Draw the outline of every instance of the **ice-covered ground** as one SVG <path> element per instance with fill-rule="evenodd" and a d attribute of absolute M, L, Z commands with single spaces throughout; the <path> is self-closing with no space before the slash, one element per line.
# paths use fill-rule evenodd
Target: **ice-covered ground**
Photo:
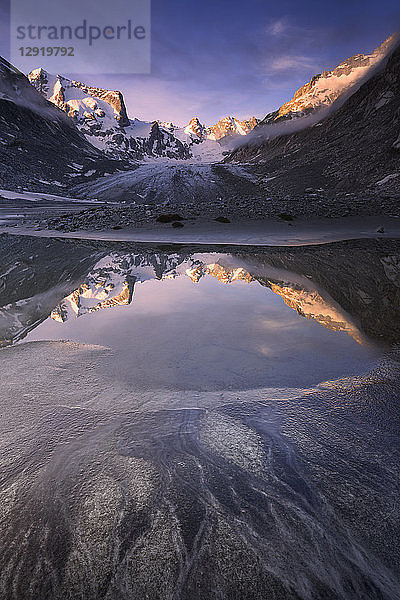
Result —
<path fill-rule="evenodd" d="M 0 189 L 0 199 L 15 200 L 24 200 L 27 202 L 67 203 L 68 204 L 101 204 L 101 202 L 95 199 L 87 199 L 73 198 L 57 195 L 38 192 L 31 192 L 26 190 L 20 191 L 13 191 Z"/>
<path fill-rule="evenodd" d="M 34 342 L 3 350 L 0 354 L 1 369 L 8 374 L 2 382 L 0 465 L 2 473 L 0 535 L 5 546 L 1 558 L 0 590 L 3 597 L 17 599 L 82 597 L 86 600 L 148 598 L 159 600 L 199 600 L 204 598 L 338 600 L 392 600 L 398 596 L 399 584 L 396 556 L 398 547 L 398 447 L 395 443 L 398 421 L 394 399 L 397 364 L 388 360 L 370 377 L 329 383 L 310 390 L 281 391 L 265 389 L 230 392 L 176 392 L 163 389 L 137 390 L 120 381 L 112 350 L 103 347 L 59 342 Z"/>
<path fill-rule="evenodd" d="M 17 226 L 37 219 L 52 218 L 62 215 L 66 212 L 71 213 L 76 213 L 81 211 L 86 207 L 101 206 L 103 203 L 97 200 L 72 198 L 50 194 L 32 192 L 24 191 L 18 192 L 6 190 L 0 190 L 0 228 L 8 225 Z"/>

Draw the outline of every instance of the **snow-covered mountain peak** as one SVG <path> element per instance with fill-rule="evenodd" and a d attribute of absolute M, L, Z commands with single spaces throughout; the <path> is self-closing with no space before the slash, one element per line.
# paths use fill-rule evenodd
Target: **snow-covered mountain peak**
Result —
<path fill-rule="evenodd" d="M 69 79 L 59 74 L 54 75 L 39 67 L 28 74 L 29 80 L 40 94 L 67 114 L 86 137 L 89 142 L 113 158 L 139 160 L 150 157 L 158 157 L 212 162 L 222 158 L 223 149 L 218 142 L 222 139 L 240 135 L 245 135 L 258 123 L 254 117 L 248 121 L 240 121 L 233 117 L 227 117 L 210 127 L 206 127 L 196 115 L 185 128 L 175 126 L 171 121 L 155 121 L 147 122 L 128 118 L 123 97 L 121 92 L 103 89 Z"/>
<path fill-rule="evenodd" d="M 209 128 L 208 138 L 218 140 L 225 137 L 242 136 L 246 135 L 257 125 L 258 121 L 254 116 L 247 120 L 240 121 L 236 118 L 232 116 L 226 116 L 216 123 L 216 124 Z"/>
<path fill-rule="evenodd" d="M 298 89 L 294 94 L 291 100 L 283 104 L 277 111 L 268 114 L 261 124 L 268 124 L 280 119 L 290 119 L 304 116 L 324 106 L 330 105 L 340 97 L 355 92 L 364 81 L 371 76 L 375 69 L 390 52 L 398 42 L 398 37 L 395 33 L 381 44 L 371 54 L 357 54 L 343 61 L 334 69 L 325 71 L 312 77 L 310 81 Z"/>
<path fill-rule="evenodd" d="M 200 139 L 203 139 L 207 137 L 207 128 L 202 124 L 197 116 L 192 118 L 188 125 L 184 129 L 184 133 L 190 136 L 194 136 Z"/>
<path fill-rule="evenodd" d="M 196 115 L 184 129 L 184 133 L 195 139 L 217 141 L 227 137 L 233 137 L 246 135 L 257 125 L 258 121 L 255 117 L 252 117 L 248 120 L 238 121 L 240 120 L 232 116 L 226 116 L 213 125 L 208 127 L 203 124 Z"/>
<path fill-rule="evenodd" d="M 57 75 L 50 74 L 42 68 L 35 69 L 28 76 L 29 80 L 45 99 L 54 104 L 70 117 L 89 142 L 112 158 L 138 160 L 157 158 L 169 158 L 181 160 L 192 159 L 197 162 L 219 162 L 233 147 L 241 137 L 247 135 L 260 124 L 265 125 L 279 121 L 286 121 L 313 113 L 322 107 L 331 105 L 339 98 L 344 101 L 372 76 L 398 42 L 398 35 L 393 35 L 370 54 L 357 54 L 343 61 L 335 68 L 313 76 L 310 81 L 298 89 L 290 100 L 260 121 L 255 116 L 242 120 L 231 115 L 227 115 L 211 126 L 204 124 L 197 115 L 184 127 L 178 127 L 171 121 L 143 121 L 128 117 L 122 92 L 92 86 Z"/>
<path fill-rule="evenodd" d="M 65 78 L 61 75 L 52 75 L 40 67 L 28 74 L 28 78 L 38 91 L 54 104 L 78 121 L 85 119 L 102 120 L 109 125 L 114 125 L 115 120 L 122 127 L 130 125 L 123 97 L 121 92 L 89 86 L 83 83 Z"/>
<path fill-rule="evenodd" d="M 107 90 L 69 79 L 61 75 L 52 75 L 40 67 L 29 73 L 28 78 L 37 90 L 48 100 L 65 112 L 75 123 L 80 130 L 92 144 L 113 158 L 139 160 L 145 157 L 165 157 L 179 159 L 185 159 L 191 157 L 187 146 L 175 137 L 171 129 L 172 123 L 166 128 L 161 127 L 157 122 L 146 122 L 128 118 L 122 93 L 114 90 Z"/>

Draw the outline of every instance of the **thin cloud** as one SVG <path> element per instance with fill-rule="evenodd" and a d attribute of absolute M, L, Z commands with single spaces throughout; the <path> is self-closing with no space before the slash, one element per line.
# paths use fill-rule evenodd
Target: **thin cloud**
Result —
<path fill-rule="evenodd" d="M 326 37 L 326 31 L 323 29 L 308 28 L 293 24 L 287 17 L 282 17 L 268 23 L 265 29 L 267 36 L 274 42 L 279 44 L 283 43 L 293 45 L 301 44 L 303 48 L 305 46 L 318 44 L 320 40 Z"/>
<path fill-rule="evenodd" d="M 324 35 L 323 31 L 304 27 L 294 24 L 285 16 L 284 16 L 269 22 L 264 30 L 266 34 L 266 48 L 265 57 L 260 66 L 262 74 L 271 78 L 282 77 L 286 79 L 291 78 L 294 72 L 298 73 L 300 77 L 307 76 L 307 73 L 319 70 L 320 65 L 317 61 L 317 56 L 315 47 Z"/>
<path fill-rule="evenodd" d="M 286 33 L 289 28 L 290 30 L 290 26 L 286 18 L 282 18 L 272 22 L 268 25 L 266 29 L 268 34 L 272 35 L 273 36 L 280 36 Z"/>
<path fill-rule="evenodd" d="M 268 63 L 266 68 L 267 72 L 271 72 L 273 73 L 290 71 L 296 69 L 313 68 L 315 65 L 315 61 L 310 57 L 304 56 L 288 55 L 284 55 L 275 58 Z"/>

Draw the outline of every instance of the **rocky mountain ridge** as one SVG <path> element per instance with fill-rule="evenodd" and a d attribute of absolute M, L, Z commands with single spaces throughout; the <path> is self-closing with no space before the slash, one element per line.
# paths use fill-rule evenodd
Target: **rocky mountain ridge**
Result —
<path fill-rule="evenodd" d="M 354 92 L 365 80 L 369 78 L 394 49 L 398 41 L 398 34 L 393 34 L 381 44 L 370 54 L 357 54 L 341 62 L 338 66 L 331 70 L 327 70 L 319 74 L 314 75 L 311 80 L 299 88 L 294 94 L 291 100 L 285 103 L 277 110 L 270 113 L 260 122 L 261 127 L 275 122 L 300 118 L 308 115 L 324 107 L 330 106 L 341 97 Z"/>
<path fill-rule="evenodd" d="M 335 111 L 324 119 L 298 131 L 285 133 L 285 125 L 274 138 L 268 135 L 269 125 L 258 129 L 251 142 L 237 148 L 226 160 L 253 163 L 264 180 L 266 193 L 274 196 L 292 198 L 306 195 L 311 200 L 327 194 L 331 196 L 349 194 L 395 198 L 400 198 L 400 157 L 398 144 L 400 129 L 400 47 L 396 46 L 383 68 L 370 78 Z"/>
<path fill-rule="evenodd" d="M 80 175 L 84 180 L 89 175 L 101 176 L 124 168 L 123 162 L 111 160 L 91 145 L 87 139 L 81 134 L 70 119 L 52 103 L 48 102 L 30 83 L 24 75 L 4 59 L 0 60 L 0 187 L 8 189 L 20 189 L 27 188 L 32 191 L 57 190 L 59 194 L 69 187 L 72 176 Z"/>
<path fill-rule="evenodd" d="M 53 75 L 48 73 L 43 69 L 39 68 L 29 73 L 28 77 L 33 86 L 49 101 L 65 112 L 74 122 L 78 128 L 88 141 L 108 156 L 117 159 L 142 160 L 145 156 L 187 159 L 190 155 L 188 145 L 181 142 L 170 132 L 163 128 L 156 122 L 144 122 L 137 119 L 132 120 L 128 118 L 123 97 L 121 92 L 92 87 L 76 81 L 68 79 L 60 75 Z"/>
<path fill-rule="evenodd" d="M 146 122 L 128 117 L 122 92 L 98 88 L 57 75 L 52 75 L 41 68 L 32 71 L 28 76 L 29 80 L 44 97 L 65 112 L 73 121 L 89 142 L 110 157 L 135 162 L 150 158 L 160 158 L 217 162 L 232 150 L 232 143 L 237 145 L 239 140 L 254 131 L 249 138 L 250 143 L 261 131 L 263 135 L 274 135 L 268 125 L 296 120 L 314 113 L 351 95 L 363 81 L 368 79 L 385 59 L 398 41 L 394 34 L 369 54 L 357 54 L 339 64 L 336 68 L 316 75 L 296 92 L 292 99 L 260 121 L 255 117 L 242 121 L 229 115 L 211 126 L 206 126 L 195 116 L 186 127 L 179 127 L 170 122 Z"/>
<path fill-rule="evenodd" d="M 61 75 L 53 75 L 41 68 L 29 72 L 28 77 L 33 86 L 49 101 L 65 112 L 74 121 L 78 128 L 93 145 L 106 153 L 110 157 L 121 159 L 141 160 L 146 157 L 159 157 L 179 159 L 188 159 L 198 156 L 202 150 L 208 151 L 210 145 L 199 148 L 198 144 L 208 140 L 215 142 L 223 139 L 246 135 L 258 124 L 254 116 L 248 120 L 240 121 L 233 117 L 226 117 L 211 127 L 203 126 L 196 116 L 184 129 L 169 122 L 153 121 L 149 122 L 128 118 L 123 96 L 120 91 L 106 90 L 68 79 Z M 218 144 L 213 144 L 215 156 L 222 156 L 222 150 Z"/>
<path fill-rule="evenodd" d="M 231 116 L 226 116 L 218 121 L 217 123 L 211 126 L 207 126 L 201 123 L 198 117 L 194 117 L 184 129 L 184 132 L 188 135 L 197 137 L 200 140 L 208 139 L 217 141 L 226 138 L 241 136 L 245 136 L 257 126 L 260 121 L 254 116 L 247 120 L 240 121 L 236 118 Z"/>

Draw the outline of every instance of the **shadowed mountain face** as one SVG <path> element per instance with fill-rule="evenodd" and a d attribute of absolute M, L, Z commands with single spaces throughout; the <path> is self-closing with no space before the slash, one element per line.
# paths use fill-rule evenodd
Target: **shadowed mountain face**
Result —
<path fill-rule="evenodd" d="M 383 241 L 379 240 L 361 240 L 287 249 L 277 249 L 266 256 L 262 253 L 256 252 L 253 259 L 278 268 L 284 268 L 296 273 L 306 275 L 316 288 L 327 291 L 341 308 L 352 316 L 366 335 L 372 339 L 395 343 L 400 340 L 399 312 L 400 308 L 400 244 L 394 240 Z"/>
<path fill-rule="evenodd" d="M 315 320 L 328 329 L 346 332 L 362 344 L 366 337 L 379 342 L 393 343 L 400 340 L 400 246 L 397 240 L 360 240 L 305 247 L 253 249 L 244 251 L 233 247 L 223 254 L 212 248 L 210 254 L 190 248 L 168 252 L 130 244 L 109 245 L 96 242 L 72 242 L 10 236 L 4 234 L 0 237 L 1 249 L 0 323 L 3 345 L 19 339 L 49 316 L 62 322 L 72 317 L 131 303 L 136 283 L 154 279 L 190 278 L 194 284 L 204 277 L 211 276 L 226 284 L 239 280 L 258 283 L 268 288 L 281 297 L 286 304 L 300 315 Z"/>
<path fill-rule="evenodd" d="M 330 195 L 348 193 L 361 193 L 365 195 L 386 194 L 398 198 L 400 157 L 397 139 L 400 133 L 400 100 L 398 91 L 400 79 L 400 49 L 398 48 L 391 56 L 385 68 L 369 80 L 330 116 L 319 122 L 307 123 L 309 127 L 285 136 L 285 124 L 273 133 L 276 137 L 270 140 L 269 126 L 262 128 L 250 139 L 248 144 L 239 147 L 228 157 L 227 161 L 252 162 L 259 164 L 259 171 L 268 177 L 267 190 L 277 196 L 306 194 L 320 191 Z"/>
<path fill-rule="evenodd" d="M 108 159 L 96 149 L 79 133 L 74 124 L 64 113 L 43 98 L 29 82 L 26 77 L 6 61 L 0 57 L 0 187 L 14 189 L 28 188 L 34 191 L 52 191 L 62 195 L 64 190 L 68 190 L 72 176 L 79 175 L 84 178 L 85 174 L 96 175 L 113 172 L 118 168 L 124 168 L 122 163 Z"/>

